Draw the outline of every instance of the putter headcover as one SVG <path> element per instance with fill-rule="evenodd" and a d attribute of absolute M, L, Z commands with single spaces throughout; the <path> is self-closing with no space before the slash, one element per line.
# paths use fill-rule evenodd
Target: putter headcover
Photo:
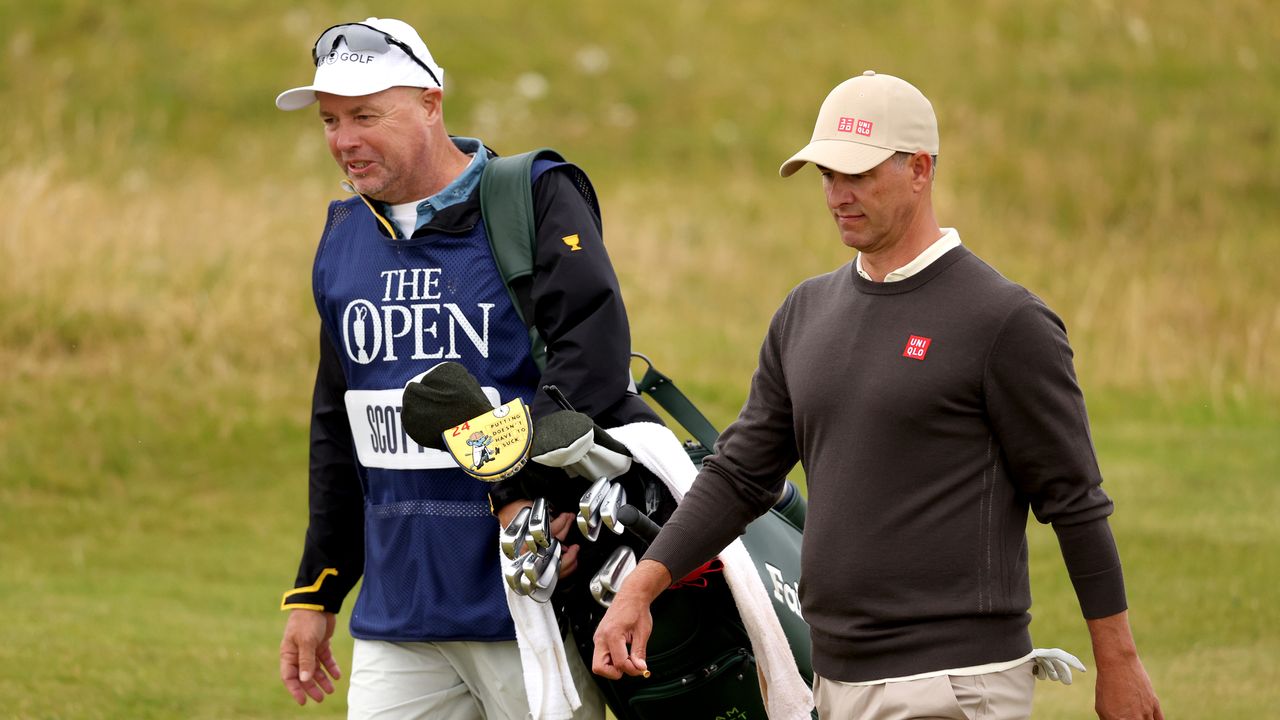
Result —
<path fill-rule="evenodd" d="M 533 461 L 542 465 L 562 468 L 571 476 L 580 476 L 592 481 L 602 477 L 615 478 L 630 470 L 632 459 L 627 449 L 596 424 L 589 416 L 578 412 L 563 410 L 535 420 L 530 456 Z"/>
<path fill-rule="evenodd" d="M 403 396 L 402 421 L 405 432 L 416 442 L 422 446 L 439 450 L 446 450 L 441 434 L 446 430 L 492 410 L 493 406 L 485 395 L 478 382 L 460 363 L 446 362 L 435 366 L 420 379 L 407 384 Z"/>

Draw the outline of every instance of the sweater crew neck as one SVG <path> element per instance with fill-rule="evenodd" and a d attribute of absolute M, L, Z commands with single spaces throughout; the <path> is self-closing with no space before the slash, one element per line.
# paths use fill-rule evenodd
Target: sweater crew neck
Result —
<path fill-rule="evenodd" d="M 948 251 L 936 260 L 920 271 L 904 279 L 891 282 L 877 282 L 864 278 L 857 272 L 856 259 L 845 266 L 855 288 L 860 292 L 873 295 L 890 295 L 906 293 L 917 289 L 936 277 L 952 265 L 966 257 L 972 256 L 972 253 L 963 246 L 957 246 Z"/>

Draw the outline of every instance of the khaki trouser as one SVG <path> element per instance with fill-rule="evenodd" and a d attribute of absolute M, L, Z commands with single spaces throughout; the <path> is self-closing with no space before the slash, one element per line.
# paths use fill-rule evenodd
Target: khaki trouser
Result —
<path fill-rule="evenodd" d="M 530 716 L 517 642 L 483 642 L 397 643 L 356 639 L 354 647 L 348 701 L 348 720 L 523 720 Z M 600 720 L 605 716 L 603 699 L 570 638 L 565 647 L 571 675 L 583 705 L 574 715 L 574 720 Z"/>
<path fill-rule="evenodd" d="M 1034 661 L 1029 661 L 1019 666 L 1002 672 L 968 676 L 943 676 L 865 686 L 855 686 L 814 677 L 814 696 L 820 717 L 824 720 L 1024 720 L 1030 717 L 1035 679 L 1033 673 Z"/>

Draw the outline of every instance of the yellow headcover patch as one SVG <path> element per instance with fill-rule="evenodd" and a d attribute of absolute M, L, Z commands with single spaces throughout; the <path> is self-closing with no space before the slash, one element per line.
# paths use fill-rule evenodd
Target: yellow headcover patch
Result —
<path fill-rule="evenodd" d="M 583 249 L 580 244 L 580 239 L 577 233 L 572 235 L 564 236 L 561 241 L 570 247 L 571 251 L 579 251 Z"/>
<path fill-rule="evenodd" d="M 527 462 L 532 436 L 530 416 L 523 402 L 519 398 L 442 433 L 443 438 L 451 456 L 466 473 L 477 479 L 488 482 L 496 482 L 511 476 L 520 470 Z"/>

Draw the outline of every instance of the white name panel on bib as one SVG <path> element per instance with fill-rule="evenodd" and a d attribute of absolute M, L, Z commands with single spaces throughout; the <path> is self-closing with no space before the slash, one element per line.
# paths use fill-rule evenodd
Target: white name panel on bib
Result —
<path fill-rule="evenodd" d="M 437 469 L 458 468 L 457 464 L 448 453 L 418 445 L 404 430 L 401 420 L 404 387 L 385 390 L 348 390 L 344 398 L 358 458 L 362 465 L 372 468 L 395 469 Z M 485 396 L 495 408 L 500 404 L 498 390 L 492 387 L 482 387 Z"/>

